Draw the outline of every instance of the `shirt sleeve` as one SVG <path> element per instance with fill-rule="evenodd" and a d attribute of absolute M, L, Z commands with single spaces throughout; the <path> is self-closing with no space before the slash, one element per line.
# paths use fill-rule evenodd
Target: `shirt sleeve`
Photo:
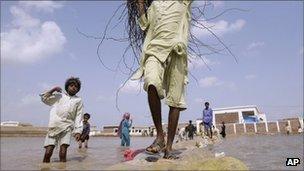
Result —
<path fill-rule="evenodd" d="M 81 134 L 83 129 L 83 124 L 82 120 L 83 116 L 83 105 L 82 101 L 80 101 L 78 107 L 77 105 L 76 114 L 74 128 L 73 134 L 74 132 L 74 134 L 79 133 Z"/>
<path fill-rule="evenodd" d="M 41 101 L 47 105 L 51 106 L 54 105 L 55 102 L 58 101 L 61 95 L 62 94 L 52 94 L 48 92 L 50 91 L 46 91 L 46 92 L 40 94 L 39 96 L 41 97 Z"/>
<path fill-rule="evenodd" d="M 148 28 L 149 24 L 148 20 L 146 16 L 146 14 L 143 14 L 139 19 L 138 21 L 140 28 L 144 31 Z"/>

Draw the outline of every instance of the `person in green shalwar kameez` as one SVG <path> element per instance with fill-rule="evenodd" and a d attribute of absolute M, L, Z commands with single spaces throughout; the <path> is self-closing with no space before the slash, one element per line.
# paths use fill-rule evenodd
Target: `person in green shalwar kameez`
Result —
<path fill-rule="evenodd" d="M 153 120 L 157 133 L 157 137 L 153 143 L 145 149 L 147 153 L 160 153 L 163 149 L 165 153 L 164 158 L 171 159 L 176 159 L 179 157 L 172 153 L 172 145 L 176 131 L 180 112 L 181 111 L 186 109 L 185 94 L 186 85 L 188 81 L 187 52 L 189 29 L 191 17 L 190 7 L 192 1 L 188 0 L 160 1 L 154 0 L 145 11 L 145 0 L 135 0 L 140 16 L 138 23 L 143 32 L 145 32 L 145 36 L 142 50 L 142 54 L 140 63 L 140 67 L 131 79 L 134 80 L 144 78 L 144 89 L 148 94 L 148 101 Z M 160 100 L 166 98 L 166 103 L 170 108 L 169 112 L 168 129 L 167 141 L 165 144 L 164 132 L 162 127 L 161 106 Z"/>

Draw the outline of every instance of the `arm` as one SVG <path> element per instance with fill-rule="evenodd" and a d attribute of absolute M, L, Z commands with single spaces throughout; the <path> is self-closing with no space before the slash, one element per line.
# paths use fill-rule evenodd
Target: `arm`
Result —
<path fill-rule="evenodd" d="M 41 94 L 40 93 L 41 101 L 47 105 L 52 106 L 59 98 L 59 96 L 52 94 L 57 91 L 57 92 L 61 93 L 62 91 L 63 90 L 59 87 L 55 87 L 50 90 Z"/>
<path fill-rule="evenodd" d="M 87 134 L 89 135 L 90 131 L 90 123 L 89 125 Z"/>
<path fill-rule="evenodd" d="M 83 126 L 82 120 L 83 116 L 83 104 L 81 100 L 78 105 L 76 110 L 76 114 L 74 124 L 74 130 L 73 132 L 77 141 L 79 140 L 80 136 L 81 132 L 82 134 Z"/>
<path fill-rule="evenodd" d="M 144 0 L 139 0 L 137 1 L 137 5 L 139 12 L 140 16 L 144 15 L 145 13 L 145 8 L 144 4 L 145 6 L 144 2 L 145 4 Z"/>
<path fill-rule="evenodd" d="M 148 20 L 145 14 L 146 14 L 145 11 L 145 3 L 144 1 L 146 0 L 138 0 L 137 3 L 138 10 L 140 15 L 140 17 L 138 21 L 140 27 L 144 32 L 148 27 L 149 25 Z"/>

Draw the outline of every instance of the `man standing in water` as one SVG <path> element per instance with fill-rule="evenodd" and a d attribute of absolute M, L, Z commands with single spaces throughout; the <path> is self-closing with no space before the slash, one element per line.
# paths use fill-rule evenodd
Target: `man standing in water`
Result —
<path fill-rule="evenodd" d="M 213 112 L 211 108 L 209 108 L 209 102 L 205 102 L 205 109 L 203 111 L 203 116 L 202 118 L 204 127 L 205 129 L 206 134 L 207 132 L 207 136 L 209 136 L 212 140 L 212 128 L 213 116 Z"/>
<path fill-rule="evenodd" d="M 138 22 L 140 27 L 145 34 L 140 65 L 140 67 L 134 75 L 133 74 L 132 80 L 143 78 L 144 80 L 144 89 L 148 95 L 148 100 L 150 109 L 157 134 L 156 138 L 150 146 L 146 148 L 146 152 L 155 154 L 164 150 L 165 152 L 164 158 L 169 159 L 176 159 L 179 157 L 172 153 L 172 145 L 176 131 L 180 112 L 181 111 L 186 109 L 185 94 L 186 85 L 188 81 L 187 75 L 188 71 L 187 62 L 187 52 L 189 29 L 191 16 L 190 7 L 192 0 L 166 1 L 147 1 L 149 5 L 147 11 L 146 8 L 147 8 L 145 0 L 128 0 L 129 14 L 135 9 L 139 10 L 140 17 Z M 161 99 L 166 98 L 166 104 L 170 107 L 168 122 L 167 143 L 165 144 L 164 132 L 162 126 Z M 136 2 L 136 7 L 131 5 Z M 128 16 L 132 18 L 134 16 Z"/>

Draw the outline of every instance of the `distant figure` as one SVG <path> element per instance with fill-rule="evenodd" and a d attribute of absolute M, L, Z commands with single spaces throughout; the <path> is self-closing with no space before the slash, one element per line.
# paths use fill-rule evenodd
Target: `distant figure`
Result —
<path fill-rule="evenodd" d="M 154 132 L 153 134 L 154 130 L 152 128 L 149 133 L 150 137 L 154 137 L 153 136 Z"/>
<path fill-rule="evenodd" d="M 226 137 L 225 126 L 225 122 L 223 120 L 222 124 L 221 129 L 220 135 L 221 134 L 224 139 Z"/>
<path fill-rule="evenodd" d="M 88 143 L 90 131 L 90 125 L 88 121 L 90 118 L 90 114 L 86 113 L 85 112 L 83 119 L 84 117 L 83 122 L 83 129 L 79 143 L 79 148 L 82 148 L 82 143 L 86 144 L 85 145 L 85 148 L 88 148 Z"/>
<path fill-rule="evenodd" d="M 81 133 L 83 129 L 82 123 L 83 107 L 82 99 L 76 95 L 79 91 L 81 87 L 81 83 L 79 78 L 70 77 L 66 80 L 65 84 L 65 88 L 66 92 L 63 93 L 61 87 L 55 87 L 48 91 L 44 93 L 40 94 L 42 102 L 52 107 L 50 113 L 50 118 L 48 126 L 48 131 L 44 142 L 45 154 L 43 160 L 44 163 L 49 163 L 54 150 L 55 146 L 59 145 L 60 147 L 59 154 L 60 162 L 66 162 L 67 148 L 69 147 L 72 134 L 74 134 L 76 141 L 80 141 Z"/>
<path fill-rule="evenodd" d="M 291 128 L 289 124 L 287 123 L 286 122 L 285 129 L 288 136 L 291 132 Z"/>
<path fill-rule="evenodd" d="M 298 128 L 298 133 L 302 133 L 303 131 L 303 130 L 300 125 Z"/>
<path fill-rule="evenodd" d="M 203 123 L 205 130 L 205 131 L 207 134 L 208 137 L 209 135 L 211 139 L 212 137 L 212 128 L 213 116 L 213 112 L 211 108 L 209 108 L 209 102 L 205 102 L 205 109 L 203 111 Z"/>
<path fill-rule="evenodd" d="M 179 129 L 178 134 L 178 138 L 177 142 L 181 141 L 186 140 L 186 129 L 187 128 L 183 127 Z"/>
<path fill-rule="evenodd" d="M 213 135 L 218 136 L 219 134 L 219 129 L 217 129 L 213 124 L 212 128 L 213 126 Z"/>
<path fill-rule="evenodd" d="M 129 147 L 130 145 L 130 139 L 129 130 L 132 125 L 132 119 L 130 119 L 130 113 L 125 113 L 123 116 L 122 122 L 121 120 L 118 130 L 118 133 L 121 139 L 121 146 L 125 146 Z"/>
<path fill-rule="evenodd" d="M 142 132 L 142 136 L 148 136 L 148 131 L 147 130 L 143 130 Z"/>
<path fill-rule="evenodd" d="M 186 129 L 188 130 L 188 136 L 190 140 L 193 140 L 193 136 L 195 132 L 195 128 L 193 124 L 192 123 L 192 119 L 191 121 L 190 119 L 189 124 Z"/>

